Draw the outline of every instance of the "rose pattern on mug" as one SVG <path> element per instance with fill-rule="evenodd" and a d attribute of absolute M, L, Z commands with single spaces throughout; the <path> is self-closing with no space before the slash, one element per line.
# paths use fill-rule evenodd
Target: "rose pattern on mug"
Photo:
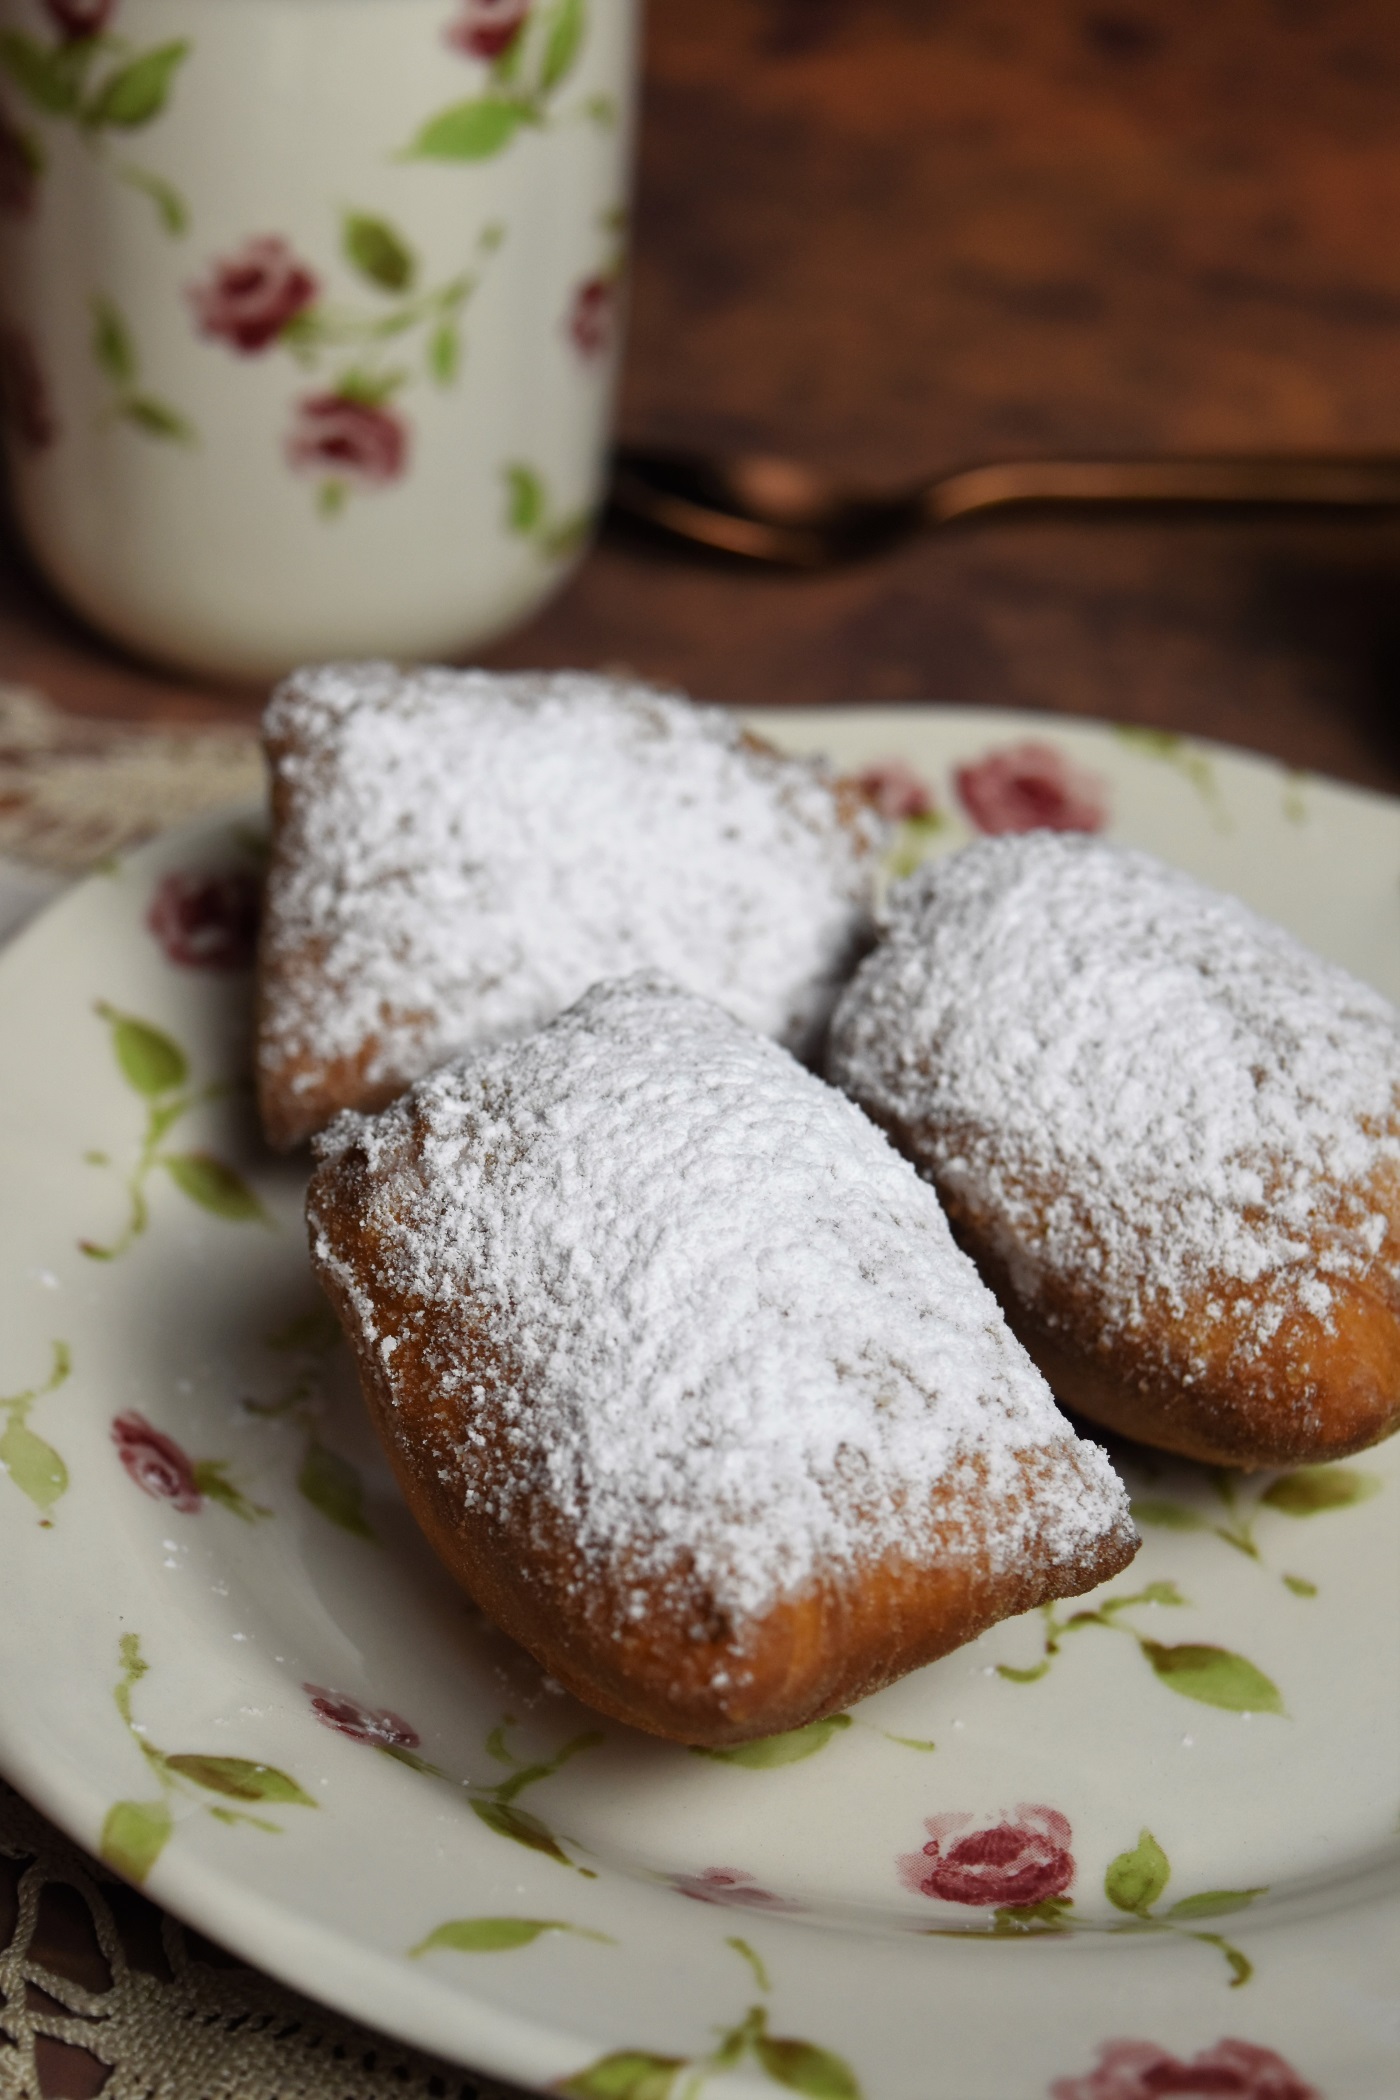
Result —
<path fill-rule="evenodd" d="M 193 47 L 188 37 L 136 49 L 112 28 L 118 0 L 43 0 L 43 11 L 55 35 L 50 42 L 13 27 L 0 34 L 0 71 L 33 120 L 70 126 L 88 148 L 101 152 L 112 135 L 145 130 L 166 111 L 178 76 Z M 41 139 L 0 109 L 0 209 L 29 211 L 47 159 Z M 187 210 L 179 191 L 166 178 L 140 164 L 128 162 L 115 167 L 118 177 L 149 197 L 166 232 L 180 234 L 187 223 Z"/>
<path fill-rule="evenodd" d="M 558 99 L 579 63 L 589 26 L 587 0 L 552 0 L 552 4 L 530 4 L 530 0 L 462 0 L 462 11 L 445 33 L 450 47 L 488 68 L 486 93 L 453 104 L 426 120 L 399 158 L 469 163 L 491 159 L 508 149 L 524 130 L 542 131 L 556 122 L 581 119 L 609 129 L 617 124 L 617 110 L 609 97 L 595 94 L 573 109 L 558 108 Z"/>
<path fill-rule="evenodd" d="M 620 205 L 600 214 L 600 226 L 606 241 L 605 253 L 596 270 L 574 285 L 568 296 L 563 330 L 576 355 L 587 364 L 601 363 L 615 347 L 619 329 L 622 284 L 627 254 L 627 213 Z"/>
<path fill-rule="evenodd" d="M 413 382 L 409 370 L 390 356 L 414 336 L 421 337 L 423 376 L 437 388 L 451 388 L 458 380 L 465 354 L 462 317 L 506 233 L 493 221 L 478 233 L 473 262 L 441 285 L 422 287 L 420 259 L 403 233 L 385 217 L 350 211 L 341 217 L 341 262 L 382 301 L 369 311 L 339 306 L 326 296 L 324 278 L 281 234 L 254 234 L 233 254 L 215 259 L 185 293 L 198 334 L 243 359 L 283 349 L 307 372 L 342 351 L 348 356 L 325 388 L 293 398 L 281 446 L 288 467 L 317 481 L 317 508 L 323 517 L 337 516 L 352 493 L 381 490 L 404 478 L 411 461 L 411 425 L 393 398 Z"/>
<path fill-rule="evenodd" d="M 91 351 L 94 362 L 111 388 L 107 420 L 126 423 L 147 437 L 186 446 L 197 444 L 197 433 L 190 417 L 140 385 L 141 363 L 133 331 L 116 302 L 107 294 L 96 294 L 91 301 Z"/>

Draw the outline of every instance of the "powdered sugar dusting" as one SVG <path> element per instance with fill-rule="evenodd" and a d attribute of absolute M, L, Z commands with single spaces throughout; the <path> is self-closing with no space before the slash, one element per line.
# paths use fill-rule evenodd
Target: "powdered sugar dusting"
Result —
<path fill-rule="evenodd" d="M 266 954 L 316 960 L 280 978 L 263 1028 L 263 1063 L 352 1057 L 375 1040 L 367 1081 L 408 1080 L 455 1052 L 538 1027 L 599 979 L 658 966 L 758 1028 L 805 1052 L 821 1031 L 839 987 L 868 941 L 877 825 L 867 814 L 843 824 L 829 777 L 819 765 L 754 749 L 730 715 L 648 689 L 579 674 L 498 676 L 367 664 L 302 671 L 278 690 L 266 719 L 286 811 L 269 884 Z"/>
<path fill-rule="evenodd" d="M 690 1568 L 723 1612 L 754 1613 L 825 1568 L 847 1571 L 894 1548 L 927 1553 L 931 1499 L 961 1461 L 977 1464 L 992 1513 L 990 1535 L 974 1524 L 965 1544 L 1000 1569 L 1032 1552 L 1065 1565 L 1128 1523 L 1124 1493 L 1099 1449 L 1076 1439 L 970 1263 L 955 1247 L 936 1197 L 853 1104 L 708 1003 L 648 975 L 597 988 L 542 1034 L 437 1072 L 378 1118 L 342 1114 L 320 1145 L 328 1164 L 311 1187 L 316 1256 L 343 1280 L 392 1379 L 399 1336 L 378 1331 L 373 1281 L 420 1303 L 439 1338 L 478 1322 L 517 1382 L 506 1392 L 474 1386 L 450 1340 L 440 1350 L 442 1384 L 454 1394 L 461 1430 L 438 1456 L 467 1505 L 527 1513 L 541 1496 L 567 1519 L 588 1556 L 623 1556 L 649 1576 Z M 317 1210 L 347 1147 L 368 1160 L 368 1228 L 382 1252 L 376 1280 L 349 1272 Z M 483 1466 L 474 1455 L 504 1433 L 510 1464 Z M 1038 1487 L 1029 1494 L 1017 1454 L 1039 1455 Z"/>
<path fill-rule="evenodd" d="M 1131 1333 L 1164 1309 L 1176 1315 L 1214 1284 L 1260 1286 L 1244 1352 L 1260 1349 L 1298 1304 L 1325 1320 L 1333 1299 L 1326 1277 L 1358 1274 L 1376 1258 L 1387 1230 L 1364 1185 L 1382 1164 L 1400 1159 L 1394 1124 L 1400 1093 L 1400 1018 L 1384 998 L 1239 904 L 1140 854 L 1087 839 L 1041 833 L 986 841 L 919 871 L 891 896 L 889 940 L 863 965 L 832 1023 L 831 1075 L 882 1120 L 909 1130 L 923 1165 L 952 1199 L 964 1196 L 1032 1301 L 1047 1277 L 1060 1276 L 1098 1292 L 1108 1335 Z"/>

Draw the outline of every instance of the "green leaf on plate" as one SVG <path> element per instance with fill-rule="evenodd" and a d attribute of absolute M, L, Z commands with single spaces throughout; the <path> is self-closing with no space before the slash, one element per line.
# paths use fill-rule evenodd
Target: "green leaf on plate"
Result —
<path fill-rule="evenodd" d="M 1353 1506 L 1369 1499 L 1380 1492 L 1383 1483 L 1377 1475 L 1341 1466 L 1323 1465 L 1299 1469 L 1275 1480 L 1260 1498 L 1264 1505 L 1296 1518 Z"/>
<path fill-rule="evenodd" d="M 173 75 L 191 48 L 183 39 L 156 47 L 117 69 L 102 82 L 82 112 L 84 123 L 93 128 L 106 127 L 133 129 L 146 125 L 162 111 L 167 100 Z"/>
<path fill-rule="evenodd" d="M 1164 1645 L 1142 1638 L 1140 1648 L 1161 1682 L 1176 1693 L 1204 1704 L 1236 1712 L 1283 1714 L 1285 1710 L 1280 1692 L 1273 1682 L 1244 1657 L 1219 1647 L 1203 1644 Z"/>
<path fill-rule="evenodd" d="M 529 115 L 527 108 L 515 100 L 489 96 L 453 105 L 428 121 L 417 134 L 404 157 L 457 161 L 473 161 L 491 158 L 506 148 Z"/>
<path fill-rule="evenodd" d="M 438 1949 L 467 1953 L 483 1953 L 514 1950 L 528 1945 L 545 1933 L 560 1932 L 613 1944 L 607 1935 L 590 1931 L 561 1920 L 487 1916 L 451 1920 L 434 1929 L 426 1938 L 410 1950 L 410 1959 Z"/>
<path fill-rule="evenodd" d="M 1109 1901 L 1120 1910 L 1144 1917 L 1163 1893 L 1170 1877 L 1170 1867 L 1165 1853 L 1150 1832 L 1144 1829 L 1135 1848 L 1114 1858 L 1106 1871 L 1104 1886 Z"/>
<path fill-rule="evenodd" d="M 42 1513 L 46 1513 L 65 1492 L 69 1484 L 68 1470 L 61 1456 L 17 1416 L 12 1416 L 0 1437 L 0 1462 L 14 1483 Z"/>
<path fill-rule="evenodd" d="M 372 1541 L 376 1535 L 365 1513 L 363 1487 L 358 1471 L 351 1463 L 313 1438 L 308 1446 L 297 1479 L 298 1490 L 305 1499 L 332 1523 L 355 1536 Z"/>
<path fill-rule="evenodd" d="M 255 1801 L 314 1807 L 318 1805 L 289 1775 L 277 1768 L 261 1762 L 233 1756 L 193 1754 L 174 1754 L 165 1759 L 169 1767 L 202 1788 L 239 1801 Z"/>
<path fill-rule="evenodd" d="M 474 1813 L 486 1826 L 497 1834 L 547 1856 L 566 1866 L 573 1864 L 547 1826 L 538 1818 L 510 1802 L 476 1799 L 470 1803 Z"/>
<path fill-rule="evenodd" d="M 517 463 L 509 465 L 503 470 L 508 495 L 507 529 L 522 536 L 531 534 L 543 519 L 546 503 L 544 488 L 537 474 L 528 466 Z"/>
<path fill-rule="evenodd" d="M 724 1748 L 693 1747 L 693 1754 L 751 1769 L 768 1769 L 800 1761 L 821 1751 L 835 1734 L 850 1727 L 852 1723 L 849 1715 L 840 1713 L 775 1736 Z"/>
<path fill-rule="evenodd" d="M 401 235 L 385 220 L 365 214 L 349 213 L 343 221 L 343 248 L 348 261 L 367 280 L 381 290 L 392 293 L 406 292 L 414 282 L 417 266 L 413 252 Z"/>
<path fill-rule="evenodd" d="M 678 2075 L 686 2066 L 687 2060 L 640 2051 L 622 2050 L 604 2056 L 585 2069 L 557 2082 L 552 2090 L 572 2100 L 668 2100 Z"/>
<path fill-rule="evenodd" d="M 808 2096 L 808 2100 L 860 2100 L 860 2086 L 848 2064 L 834 2053 L 802 2040 L 758 2034 L 753 2043 L 755 2053 L 768 2077 L 786 2088 Z"/>
<path fill-rule="evenodd" d="M 1037 1681 L 1048 1673 L 1051 1666 L 1049 1658 L 1045 1658 L 1031 1667 L 1019 1668 L 1003 1664 L 996 1665 L 998 1675 L 1008 1681 L 1025 1684 Z"/>
<path fill-rule="evenodd" d="M 171 1815 L 163 1799 L 150 1802 L 119 1801 L 108 1813 L 103 1824 L 99 1845 L 100 1856 L 116 1873 L 137 1884 L 143 1882 L 171 1834 L 173 1826 Z"/>
<path fill-rule="evenodd" d="M 202 1495 L 225 1508 L 245 1522 L 251 1523 L 272 1514 L 270 1510 L 255 1504 L 227 1478 L 227 1462 L 219 1460 L 200 1460 L 192 1467 L 195 1486 Z"/>
<path fill-rule="evenodd" d="M 1241 1951 L 1219 1935 L 1210 1933 L 1193 1933 L 1191 1937 L 1201 1943 L 1217 1948 L 1225 1958 L 1232 1973 L 1229 1988 L 1241 1988 L 1250 1981 L 1254 1973 L 1253 1965 Z"/>
<path fill-rule="evenodd" d="M 1242 1890 L 1215 1890 L 1182 1899 L 1172 1904 L 1166 1914 L 1171 1918 L 1185 1920 L 1223 1915 L 1246 1908 L 1258 1898 L 1268 1893 L 1267 1886 Z"/>
<path fill-rule="evenodd" d="M 266 1214 L 261 1201 L 235 1170 L 207 1153 L 197 1151 L 183 1154 L 163 1154 L 160 1162 L 182 1193 L 211 1213 L 232 1221 L 265 1220 Z"/>
<path fill-rule="evenodd" d="M 1205 1519 L 1190 1507 L 1163 1499 L 1144 1498 L 1132 1500 L 1131 1514 L 1140 1524 L 1184 1531 L 1204 1528 Z"/>
<path fill-rule="evenodd" d="M 1282 1581 L 1293 1594 L 1303 1597 L 1315 1597 L 1318 1593 L 1318 1586 L 1309 1579 L 1293 1574 L 1283 1574 Z"/>
<path fill-rule="evenodd" d="M 114 1053 L 123 1075 L 133 1088 L 144 1096 L 154 1097 L 182 1085 L 188 1076 L 188 1064 L 184 1053 L 170 1037 L 151 1025 L 103 1005 L 98 1008 L 111 1027 Z"/>
<path fill-rule="evenodd" d="M 585 0 L 560 0 L 546 20 L 547 25 L 540 79 L 541 92 L 547 94 L 563 82 L 575 64 L 587 27 Z"/>

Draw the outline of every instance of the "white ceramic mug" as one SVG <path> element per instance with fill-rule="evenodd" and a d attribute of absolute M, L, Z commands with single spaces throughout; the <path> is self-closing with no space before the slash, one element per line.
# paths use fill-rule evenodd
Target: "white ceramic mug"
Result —
<path fill-rule="evenodd" d="M 618 331 L 635 61 L 635 0 L 0 0 L 0 381 L 15 507 L 33 553 L 58 589 L 100 628 L 144 653 L 218 676 L 265 678 L 311 656 L 459 654 L 520 619 L 556 586 L 585 538 L 601 492 Z"/>

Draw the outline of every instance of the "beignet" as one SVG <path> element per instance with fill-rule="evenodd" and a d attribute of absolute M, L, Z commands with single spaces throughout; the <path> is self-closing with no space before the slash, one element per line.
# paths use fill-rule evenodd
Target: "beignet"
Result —
<path fill-rule="evenodd" d="M 802 1726 L 971 1638 L 1000 1617 L 1091 1587 L 1123 1567 L 1137 1547 L 1124 1492 L 1101 1450 L 1076 1438 L 948 1229 L 935 1195 L 851 1102 L 710 1003 L 647 975 L 598 987 L 542 1033 L 435 1072 L 377 1118 L 343 1114 L 323 1138 L 307 1204 L 313 1261 L 354 1345 L 368 1403 L 412 1510 L 441 1558 L 481 1607 L 578 1697 L 616 1718 L 681 1742 L 720 1745 Z"/>
<path fill-rule="evenodd" d="M 1400 1420 L 1400 1019 L 1386 999 L 1243 906 L 1140 854 L 1081 837 L 1043 832 L 989 840 L 920 870 L 891 894 L 887 938 L 858 971 L 833 1020 L 828 1071 L 894 1138 L 938 1189 L 953 1224 L 1061 1401 L 1095 1421 L 1156 1446 L 1219 1465 L 1275 1466 L 1340 1457 L 1389 1434 Z"/>
<path fill-rule="evenodd" d="M 745 735 L 731 715 L 643 687 L 580 674 L 504 676 L 363 664 L 302 670 L 275 693 L 264 722 L 272 779 L 273 840 L 260 958 L 257 1076 L 263 1122 L 272 1144 L 290 1147 L 343 1107 L 376 1108 L 447 1057 L 539 1027 L 598 980 L 656 966 L 804 1055 L 815 1051 L 838 989 L 873 938 L 870 911 L 881 825 L 817 763 L 785 757 Z"/>

